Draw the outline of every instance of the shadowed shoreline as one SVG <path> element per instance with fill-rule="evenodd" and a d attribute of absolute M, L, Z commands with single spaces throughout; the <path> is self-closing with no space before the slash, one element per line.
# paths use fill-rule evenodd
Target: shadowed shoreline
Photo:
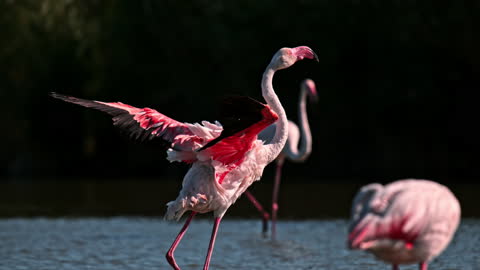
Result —
<path fill-rule="evenodd" d="M 181 186 L 181 180 L 154 181 L 150 180 L 137 180 L 103 181 L 87 180 L 83 181 L 28 181 L 0 182 L 0 218 L 45 216 L 50 217 L 73 216 L 141 216 L 162 217 L 165 212 L 167 202 L 175 199 Z M 355 193 L 362 184 L 354 181 L 330 181 L 326 182 L 296 181 L 290 179 L 283 182 L 280 192 L 279 203 L 280 207 L 279 214 L 280 219 L 311 219 L 334 218 L 347 218 L 349 214 L 351 201 Z M 447 185 L 459 199 L 461 204 L 463 217 L 480 217 L 480 210 L 476 205 L 478 185 L 464 183 L 454 184 Z M 226 217 L 245 218 L 259 218 L 257 211 L 245 197 L 241 197 L 230 209 Z M 254 183 L 250 190 L 268 210 L 270 207 L 272 181 Z M 199 217 L 211 217 L 208 213 Z"/>

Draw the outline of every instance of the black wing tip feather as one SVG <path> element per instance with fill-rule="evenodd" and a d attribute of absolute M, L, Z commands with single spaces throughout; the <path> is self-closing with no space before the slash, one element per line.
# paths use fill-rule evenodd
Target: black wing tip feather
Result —
<path fill-rule="evenodd" d="M 66 102 L 72 103 L 80 105 L 87 107 L 90 107 L 87 105 L 98 104 L 97 102 L 89 100 L 77 98 L 72 96 L 65 95 L 54 92 L 50 92 L 49 95 L 54 98 L 62 100 Z"/>
<path fill-rule="evenodd" d="M 248 96 L 228 96 L 223 99 L 220 115 L 220 121 L 223 125 L 224 129 L 220 136 L 198 149 L 197 152 L 207 149 L 223 139 L 243 130 L 262 120 L 263 116 L 261 112 L 266 106 L 266 105 Z"/>
<path fill-rule="evenodd" d="M 88 108 L 90 108 L 102 111 L 107 113 L 113 116 L 117 116 L 122 114 L 127 113 L 127 111 L 123 109 L 110 106 L 97 101 L 78 98 L 71 96 L 55 93 L 57 92 L 50 92 L 49 95 L 54 98 L 59 99 L 66 102 L 75 104 Z"/>
<path fill-rule="evenodd" d="M 261 112 L 266 106 L 266 105 L 250 97 L 246 96 L 232 96 L 224 99 L 221 109 L 220 115 L 223 121 L 227 121 L 228 122 L 232 120 L 234 121 L 233 125 L 247 126 L 254 123 L 254 122 L 259 121 L 263 118 Z"/>
<path fill-rule="evenodd" d="M 60 94 L 56 92 L 49 92 L 49 96 L 53 97 L 54 98 L 66 101 L 77 100 L 78 100 L 78 98 L 74 98 L 76 97 Z"/>
<path fill-rule="evenodd" d="M 250 97 L 246 96 L 231 96 L 224 99 L 220 110 L 220 114 L 222 125 L 225 121 L 229 122 L 231 119 L 238 123 L 237 121 L 248 122 L 256 121 L 260 121 L 262 117 L 261 110 L 265 108 L 266 105 Z"/>
<path fill-rule="evenodd" d="M 54 92 L 49 92 L 48 95 L 54 98 L 62 100 L 67 100 L 68 98 L 68 96 Z"/>
<path fill-rule="evenodd" d="M 163 140 L 153 140 L 160 137 L 155 134 L 152 134 L 153 129 L 151 130 L 147 130 L 142 128 L 139 123 L 134 120 L 132 115 L 125 110 L 109 106 L 95 101 L 82 99 L 71 96 L 61 94 L 54 92 L 48 92 L 49 96 L 58 99 L 71 103 L 79 105 L 90 108 L 96 109 L 107 113 L 113 116 L 113 124 L 117 127 L 124 136 L 128 137 L 133 141 L 142 143 L 147 142 L 155 142 L 151 145 L 159 146 L 166 149 L 171 145 Z"/>
<path fill-rule="evenodd" d="M 261 109 L 265 107 L 265 104 L 264 104 L 259 101 L 248 96 L 244 96 L 238 95 L 236 96 L 229 96 L 224 98 L 223 101 L 223 105 L 231 106 L 232 105 L 236 107 L 242 107 L 244 106 L 253 107 L 257 109 Z"/>

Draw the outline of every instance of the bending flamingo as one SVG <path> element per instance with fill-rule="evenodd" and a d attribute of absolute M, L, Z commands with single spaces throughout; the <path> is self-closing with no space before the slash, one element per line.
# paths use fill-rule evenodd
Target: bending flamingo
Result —
<path fill-rule="evenodd" d="M 307 96 L 311 100 L 316 101 L 318 97 L 314 81 L 310 79 L 305 79 L 301 84 L 300 89 L 301 87 L 298 104 L 298 116 L 300 123 L 300 128 L 293 122 L 289 120 L 288 123 L 288 138 L 284 147 L 276 160 L 276 171 L 274 181 L 274 185 L 272 197 L 272 214 L 271 231 L 273 240 L 275 239 L 276 233 L 276 223 L 278 208 L 278 198 L 281 176 L 281 172 L 285 159 L 298 163 L 303 162 L 310 156 L 312 148 L 312 137 L 308 120 L 306 105 Z M 262 215 L 263 227 L 264 236 L 268 229 L 268 220 L 270 217 L 269 213 L 265 210 L 255 197 L 248 190 L 244 193 Z M 262 131 L 259 135 L 259 139 L 269 142 L 274 136 L 276 129 L 276 124 L 274 123 Z"/>
<path fill-rule="evenodd" d="M 306 58 L 319 60 L 312 50 L 304 45 L 296 48 L 282 48 L 274 56 L 263 75 L 262 82 L 262 94 L 268 105 L 246 98 L 228 99 L 223 109 L 225 123 L 222 124 L 203 121 L 201 125 L 178 122 L 152 109 L 146 108 L 140 109 L 118 102 L 112 103 L 84 100 L 52 93 L 53 97 L 69 102 L 107 112 L 113 116 L 114 125 L 124 128 L 137 138 L 160 139 L 168 143 L 167 157 L 169 161 L 187 162 L 193 164 L 184 177 L 182 190 L 176 200 L 169 202 L 165 219 L 170 220 L 179 220 L 186 211 L 192 211 L 166 255 L 167 260 L 174 269 L 180 269 L 174 258 L 175 250 L 195 215 L 199 213 L 213 212 L 215 219 L 210 241 L 204 266 L 204 270 L 209 268 L 211 258 L 219 224 L 226 211 L 249 186 L 261 177 L 264 167 L 275 159 L 285 144 L 287 137 L 287 120 L 285 112 L 272 86 L 273 75 L 278 70 L 290 67 L 297 61 Z M 273 139 L 267 144 L 257 138 L 258 133 L 278 119 L 278 127 Z"/>
<path fill-rule="evenodd" d="M 419 263 L 419 269 L 426 270 L 428 262 L 441 253 L 447 246 L 451 240 L 459 224 L 461 212 L 459 202 L 448 188 L 433 181 L 408 179 L 394 182 L 384 186 L 375 183 L 362 187 L 355 197 L 352 206 L 352 214 L 348 242 L 350 248 L 364 250 L 371 252 L 379 259 L 392 264 L 394 270 L 398 270 L 398 264 L 406 264 Z"/>

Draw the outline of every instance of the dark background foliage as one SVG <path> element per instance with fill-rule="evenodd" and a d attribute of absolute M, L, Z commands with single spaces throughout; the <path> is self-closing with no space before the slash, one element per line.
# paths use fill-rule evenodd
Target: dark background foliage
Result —
<path fill-rule="evenodd" d="M 204 1 L 132 1 L 110 0 L 30 1 L 0 0 L 0 106 L 3 117 L 0 141 L 0 178 L 8 181 L 94 178 L 98 181 L 139 178 L 159 180 L 181 178 L 188 167 L 180 164 L 169 164 L 165 159 L 165 153 L 153 147 L 132 143 L 113 128 L 107 115 L 54 100 L 46 95 L 51 91 L 102 101 L 120 101 L 139 107 L 151 107 L 180 121 L 216 120 L 217 105 L 224 96 L 235 94 L 248 95 L 261 100 L 260 81 L 263 70 L 279 47 L 306 45 L 317 51 L 321 62 L 303 61 L 276 74 L 274 85 L 291 120 L 296 120 L 296 105 L 300 80 L 309 77 L 316 81 L 320 97 L 318 105 L 308 107 L 314 141 L 312 157 L 305 164 L 287 164 L 284 174 L 304 180 L 327 181 L 355 180 L 360 182 L 385 181 L 408 177 L 433 179 L 442 182 L 475 181 L 480 176 L 479 167 L 478 91 L 480 86 L 480 42 L 478 33 L 480 5 L 477 1 L 382 1 L 376 0 L 352 1 Z"/>

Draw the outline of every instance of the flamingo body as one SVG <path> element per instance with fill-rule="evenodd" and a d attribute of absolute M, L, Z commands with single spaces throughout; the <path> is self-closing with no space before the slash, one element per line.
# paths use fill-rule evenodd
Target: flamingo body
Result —
<path fill-rule="evenodd" d="M 187 210 L 193 211 L 165 256 L 175 270 L 180 269 L 174 258 L 174 251 L 186 232 L 191 221 L 197 213 L 213 212 L 215 220 L 203 270 L 208 270 L 219 225 L 223 216 L 227 210 L 236 200 L 255 180 L 260 180 L 264 167 L 276 158 L 285 144 L 288 131 L 286 114 L 272 86 L 273 76 L 277 70 L 288 68 L 296 62 L 305 58 L 318 60 L 316 54 L 305 45 L 293 48 L 282 48 L 273 57 L 263 75 L 262 82 L 262 94 L 268 105 L 246 97 L 227 99 L 222 109 L 223 126 L 218 122 L 212 123 L 204 121 L 200 124 L 182 123 L 149 108 L 138 108 L 118 102 L 105 102 L 88 100 L 52 93 L 51 96 L 78 105 L 103 111 L 113 116 L 114 125 L 120 127 L 135 139 L 152 140 L 161 140 L 168 147 L 167 158 L 170 162 L 184 162 L 192 164 L 184 178 L 182 188 L 177 198 L 167 204 L 167 211 L 165 216 L 166 220 L 179 220 Z M 267 143 L 256 138 L 259 132 L 278 120 L 274 137 Z"/>
<path fill-rule="evenodd" d="M 400 264 L 420 263 L 421 269 L 426 269 L 427 263 L 442 252 L 450 242 L 460 222 L 460 206 L 458 200 L 448 188 L 435 182 L 424 180 L 409 179 L 394 182 L 384 186 L 377 184 L 372 184 L 362 187 L 355 197 L 352 206 L 352 214 L 348 240 L 350 248 L 365 250 L 371 252 L 379 259 L 394 265 L 394 269 Z"/>
<path fill-rule="evenodd" d="M 167 220 L 174 219 L 178 220 L 186 210 L 190 210 L 202 213 L 214 211 L 216 217 L 222 217 L 228 208 L 252 182 L 259 179 L 267 162 L 264 151 L 263 142 L 257 139 L 257 134 L 278 119 L 278 115 L 267 106 L 249 98 L 241 97 L 228 101 L 242 104 L 243 108 L 250 107 L 250 116 L 254 112 L 256 121 L 245 128 L 229 136 L 221 135 L 229 132 L 217 121 L 213 123 L 206 121 L 192 124 L 178 122 L 150 108 L 138 108 L 118 102 L 106 102 L 86 100 L 68 96 L 52 93 L 53 97 L 72 103 L 106 112 L 112 115 L 114 124 L 126 131 L 135 139 L 151 139 L 158 138 L 168 143 L 170 147 L 167 151 L 167 160 L 181 162 L 192 163 L 192 167 L 188 171 L 183 182 L 183 188 L 177 200 L 169 203 L 166 215 Z M 229 115 L 223 118 L 233 118 Z"/>
<path fill-rule="evenodd" d="M 263 148 L 263 142 L 256 140 L 249 151 L 245 153 L 245 157 L 241 160 L 240 164 L 234 163 L 229 166 L 225 166 L 220 162 L 213 160 L 199 161 L 195 162 L 184 177 L 182 190 L 176 200 L 168 203 L 168 208 L 165 218 L 168 220 L 177 220 L 182 216 L 184 212 L 190 210 L 201 213 L 211 212 L 213 209 L 215 217 L 223 217 L 226 211 L 237 199 L 254 181 L 259 180 L 265 166 L 267 165 Z M 216 179 L 223 176 L 227 172 L 221 183 Z"/>

